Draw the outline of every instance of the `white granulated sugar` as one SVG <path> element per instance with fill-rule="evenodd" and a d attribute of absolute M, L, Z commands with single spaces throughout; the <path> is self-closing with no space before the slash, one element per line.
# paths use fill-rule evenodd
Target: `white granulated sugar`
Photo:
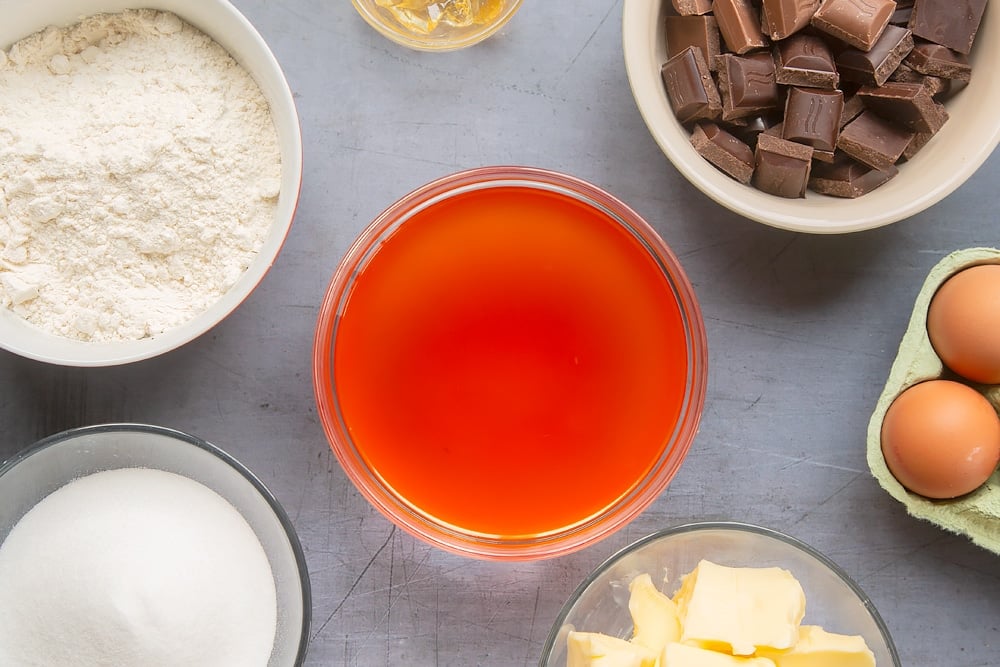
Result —
<path fill-rule="evenodd" d="M 210 38 L 171 14 L 150 10 L 131 10 L 118 14 L 96 15 L 66 29 L 49 28 L 0 51 L 0 303 L 48 333 L 85 341 L 134 340 L 157 335 L 194 318 L 233 286 L 259 251 L 274 217 L 281 174 L 279 147 L 268 104 L 253 78 Z"/>
<path fill-rule="evenodd" d="M 0 665 L 10 667 L 266 667 L 272 653 L 277 621 L 276 587 L 267 557 L 256 535 L 236 509 L 214 491 L 186 477 L 153 469 L 119 469 L 92 474 L 75 480 L 44 498 L 15 525 L 0 549 Z"/>

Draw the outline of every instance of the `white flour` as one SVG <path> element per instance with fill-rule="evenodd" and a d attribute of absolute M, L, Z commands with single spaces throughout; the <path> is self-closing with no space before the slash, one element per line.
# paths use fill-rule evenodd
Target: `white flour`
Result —
<path fill-rule="evenodd" d="M 281 172 L 278 142 L 267 102 L 253 79 L 217 43 L 171 14 L 146 9 L 91 17 L 68 29 L 50 28 L 14 44 L 5 55 L 0 49 L 0 303 L 49 333 L 86 341 L 132 340 L 152 336 L 182 324 L 207 308 L 233 285 L 259 251 L 274 215 Z"/>
<path fill-rule="evenodd" d="M 152 469 L 121 469 L 97 473 L 76 480 L 47 496 L 20 520 L 0 547 L 0 665 L 11 667 L 262 667 L 268 664 L 276 632 L 277 607 L 275 585 L 268 559 L 254 532 L 233 506 L 208 488 L 183 476 Z"/>

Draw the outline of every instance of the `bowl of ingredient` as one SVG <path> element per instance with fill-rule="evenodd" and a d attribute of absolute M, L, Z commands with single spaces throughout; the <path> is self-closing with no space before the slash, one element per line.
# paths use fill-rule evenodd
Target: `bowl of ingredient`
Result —
<path fill-rule="evenodd" d="M 949 531 L 967 536 L 982 547 L 1000 553 L 997 537 L 1000 526 L 1000 442 L 1000 348 L 994 334 L 1000 324 L 1000 249 L 984 247 L 958 250 L 941 259 L 928 274 L 916 298 L 910 320 L 869 423 L 867 439 L 868 466 L 883 488 L 914 516 L 929 521 Z"/>
<path fill-rule="evenodd" d="M 446 176 L 417 189 L 388 208 L 356 240 L 337 267 L 321 306 L 314 345 L 313 378 L 318 411 L 328 440 L 349 478 L 376 508 L 402 528 L 436 546 L 463 555 L 496 559 L 531 559 L 557 556 L 586 546 L 623 526 L 653 501 L 678 470 L 696 434 L 705 395 L 707 353 L 704 327 L 695 293 L 676 258 L 654 229 L 629 207 L 601 189 L 567 175 L 526 167 L 487 167 Z"/>
<path fill-rule="evenodd" d="M 505 26 L 519 9 L 522 0 L 352 0 L 354 7 L 365 21 L 380 34 L 397 43 L 410 48 L 427 51 L 449 51 L 471 46 L 488 38 Z"/>
<path fill-rule="evenodd" d="M 298 200 L 302 161 L 300 128 L 293 99 L 278 63 L 255 28 L 226 0 L 161 0 L 135 9 L 131 0 L 41 0 L 29 4 L 0 0 L 5 20 L 0 27 L 0 260 L 0 347 L 45 362 L 77 366 L 105 366 L 142 360 L 172 350 L 211 329 L 244 301 L 270 269 L 289 230 Z"/>
<path fill-rule="evenodd" d="M 1000 12 L 984 12 L 985 0 L 959 5 L 942 0 L 919 0 L 910 7 L 877 0 L 860 12 L 847 0 L 753 4 L 735 0 L 625 0 L 623 14 L 624 60 L 635 101 L 652 136 L 677 170 L 707 196 L 740 215 L 774 227 L 809 233 L 844 233 L 880 227 L 919 213 L 959 188 L 989 156 L 1000 140 L 1000 90 L 993 86 L 989 68 L 1000 60 Z"/>
<path fill-rule="evenodd" d="M 43 439 L 0 466 L 0 580 L 0 663 L 7 665 L 43 664 L 49 667 L 104 663 L 132 667 L 154 664 L 207 664 L 232 667 L 300 665 L 305 657 L 311 613 L 310 585 L 303 553 L 289 518 L 259 478 L 221 449 L 193 436 L 153 425 L 111 424 L 74 429 Z"/>
<path fill-rule="evenodd" d="M 583 581 L 562 608 L 545 642 L 539 667 L 584 667 L 603 664 L 660 665 L 684 664 L 777 667 L 784 665 L 832 664 L 865 667 L 900 667 L 901 663 L 889 633 L 872 602 L 851 578 L 827 557 L 797 539 L 767 528 L 736 522 L 699 522 L 659 531 L 633 543 L 608 559 Z"/>

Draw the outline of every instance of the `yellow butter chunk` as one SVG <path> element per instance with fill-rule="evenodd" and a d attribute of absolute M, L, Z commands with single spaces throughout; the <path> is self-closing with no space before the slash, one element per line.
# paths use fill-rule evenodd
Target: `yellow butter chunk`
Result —
<path fill-rule="evenodd" d="M 674 598 L 683 628 L 682 641 L 742 656 L 752 655 L 760 648 L 789 649 L 798 642 L 799 626 L 805 613 L 805 597 L 802 587 L 789 571 L 779 568 L 737 568 L 718 565 L 703 559 L 694 570 L 683 578 L 681 587 Z"/>
<path fill-rule="evenodd" d="M 799 640 L 793 648 L 783 651 L 778 651 L 771 649 L 762 649 L 757 653 L 771 659 L 777 667 L 875 667 L 876 662 L 873 654 L 868 647 L 863 637 L 855 635 L 845 635 L 826 632 L 821 627 L 802 625 L 800 629 Z"/>
<path fill-rule="evenodd" d="M 646 648 L 617 637 L 597 633 L 571 631 L 567 637 L 567 667 L 658 667 L 658 655 Z"/>
<path fill-rule="evenodd" d="M 631 642 L 649 649 L 657 655 L 661 654 L 665 646 L 669 643 L 679 641 L 681 636 L 681 628 L 676 605 L 670 598 L 657 589 L 649 574 L 643 574 L 634 578 L 630 583 L 629 609 L 634 627 Z"/>
<path fill-rule="evenodd" d="M 671 643 L 666 646 L 661 664 L 665 667 L 775 667 L 775 663 L 768 658 L 760 657 L 738 657 L 711 650 L 679 643 Z"/>

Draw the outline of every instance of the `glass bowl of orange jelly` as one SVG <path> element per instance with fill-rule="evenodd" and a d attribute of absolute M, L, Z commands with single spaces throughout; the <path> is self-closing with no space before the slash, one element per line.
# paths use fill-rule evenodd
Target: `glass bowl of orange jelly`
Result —
<path fill-rule="evenodd" d="M 697 298 L 676 257 L 654 229 L 625 204 L 603 190 L 571 176 L 527 167 L 487 167 L 456 173 L 420 187 L 385 210 L 354 242 L 336 269 L 321 305 L 314 342 L 313 379 L 319 415 L 332 449 L 355 486 L 386 517 L 411 534 L 446 551 L 484 559 L 527 560 L 559 556 L 590 545 L 624 526 L 657 498 L 677 472 L 697 432 L 707 384 L 707 339 Z"/>

